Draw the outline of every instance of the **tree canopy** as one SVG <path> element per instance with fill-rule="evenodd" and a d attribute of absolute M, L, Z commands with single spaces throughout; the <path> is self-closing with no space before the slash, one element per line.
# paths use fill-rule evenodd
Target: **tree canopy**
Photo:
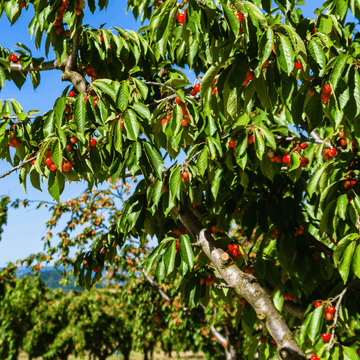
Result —
<path fill-rule="evenodd" d="M 145 24 L 137 31 L 128 31 L 116 26 L 96 29 L 84 24 L 84 8 L 104 10 L 109 1 L 37 0 L 31 1 L 3 0 L 0 5 L 0 12 L 12 22 L 21 21 L 22 12 L 33 9 L 35 14 L 28 27 L 37 47 L 44 46 L 47 56 L 51 46 L 57 58 L 48 61 L 33 57 L 26 45 L 18 43 L 16 52 L 0 48 L 0 88 L 6 88 L 6 80 L 13 81 L 20 89 L 29 76 L 36 89 L 42 71 L 61 70 L 61 79 L 70 83 L 43 115 L 38 116 L 14 99 L 3 100 L 0 111 L 0 157 L 14 166 L 12 171 L 20 169 L 19 181 L 26 190 L 28 180 L 38 190 L 46 179 L 49 193 L 59 203 L 48 226 L 54 225 L 63 211 L 70 211 L 85 222 L 100 226 L 105 217 L 92 218 L 91 207 L 85 212 L 59 200 L 67 182 L 86 180 L 89 187 L 84 199 L 92 196 L 90 190 L 105 181 L 137 177 L 135 188 L 109 216 L 109 225 L 96 234 L 89 229 L 89 236 L 94 242 L 90 251 L 82 250 L 71 263 L 82 287 L 90 288 L 100 278 L 103 268 L 116 262 L 117 252 L 130 239 L 138 239 L 139 248 L 145 248 L 148 237 L 155 237 L 159 244 L 139 260 L 147 277 L 153 273 L 159 282 L 180 282 L 179 291 L 190 307 L 207 306 L 212 296 L 230 302 L 234 293 L 251 305 L 238 319 L 238 331 L 244 331 L 252 347 L 248 357 L 291 359 L 357 359 L 359 311 L 358 307 L 360 266 L 360 194 L 359 179 L 360 113 L 359 36 L 353 23 L 347 21 L 349 14 L 360 20 L 359 0 L 327 0 L 316 12 L 316 18 L 305 18 L 301 12 L 304 1 L 266 0 L 240 1 L 187 0 L 178 4 L 175 0 L 157 1 L 128 0 L 128 9 Z M 262 324 L 277 345 L 277 354 L 270 353 L 269 346 L 261 343 L 261 334 L 254 329 Z M 228 359 L 238 357 L 240 352 L 230 341 L 224 346 Z M 5 223 L 9 198 L 2 197 L 1 226 Z M 182 70 L 188 66 L 198 79 L 193 85 Z M 67 261 L 67 240 L 62 240 L 62 262 Z M 64 238 L 75 224 L 69 222 Z M 213 292 L 204 291 L 209 283 Z"/>

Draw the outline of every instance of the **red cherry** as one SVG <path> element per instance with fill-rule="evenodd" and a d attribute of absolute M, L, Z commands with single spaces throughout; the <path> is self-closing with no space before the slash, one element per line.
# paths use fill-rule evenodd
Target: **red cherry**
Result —
<path fill-rule="evenodd" d="M 71 109 L 69 105 L 66 105 L 65 110 L 66 113 L 69 113 Z"/>
<path fill-rule="evenodd" d="M 178 97 L 176 97 L 175 100 L 177 104 L 181 105 L 182 103 L 181 99 Z"/>
<path fill-rule="evenodd" d="M 123 131 L 124 125 L 123 121 L 122 123 L 121 121 L 121 131 Z"/>
<path fill-rule="evenodd" d="M 302 68 L 302 67 L 301 63 L 297 62 L 296 61 L 295 67 L 299 70 L 303 69 Z"/>
<path fill-rule="evenodd" d="M 330 157 L 334 157 L 335 156 L 337 151 L 335 150 L 337 149 L 333 148 L 331 150 L 330 148 L 329 155 Z"/>
<path fill-rule="evenodd" d="M 322 336 L 323 341 L 325 342 L 329 342 L 331 338 L 331 334 L 327 333 L 323 333 Z"/>
<path fill-rule="evenodd" d="M 71 145 L 66 145 L 66 146 L 67 149 L 70 153 L 72 149 Z"/>
<path fill-rule="evenodd" d="M 182 127 L 187 127 L 189 124 L 186 119 L 182 119 Z"/>
<path fill-rule="evenodd" d="M 197 92 L 195 89 L 192 89 L 190 92 L 191 95 L 194 96 L 198 93 Z"/>
<path fill-rule="evenodd" d="M 24 8 L 26 6 L 26 2 L 24 1 L 20 1 L 19 6 L 20 8 Z"/>
<path fill-rule="evenodd" d="M 78 141 L 79 140 L 75 137 L 71 137 L 70 140 L 70 141 L 72 144 L 76 144 Z"/>
<path fill-rule="evenodd" d="M 321 93 L 325 95 L 330 95 L 332 93 L 332 89 L 330 84 L 325 84 L 322 86 Z"/>
<path fill-rule="evenodd" d="M 228 148 L 235 148 L 235 141 L 231 140 L 233 141 L 230 141 L 228 146 L 230 147 Z"/>
<path fill-rule="evenodd" d="M 301 161 L 300 167 L 305 167 L 309 164 L 309 160 L 306 156 L 305 158 L 302 158 Z"/>
<path fill-rule="evenodd" d="M 316 355 L 312 355 L 311 358 L 311 360 L 320 360 L 318 356 Z"/>
<path fill-rule="evenodd" d="M 177 16 L 177 22 L 180 24 L 185 24 L 185 14 L 179 13 Z"/>
<path fill-rule="evenodd" d="M 50 166 L 54 163 L 53 162 L 51 158 L 49 156 L 47 159 L 46 157 L 45 164 L 45 165 Z"/>
<path fill-rule="evenodd" d="M 238 252 L 234 250 L 233 250 L 231 254 L 234 258 L 238 258 L 237 257 Z"/>
<path fill-rule="evenodd" d="M 291 155 L 287 154 L 283 157 L 282 161 L 285 163 L 288 163 L 290 160 L 290 156 Z"/>
<path fill-rule="evenodd" d="M 321 302 L 316 302 L 314 305 L 315 308 L 317 308 L 323 305 L 322 304 Z"/>
<path fill-rule="evenodd" d="M 244 16 L 240 13 L 237 13 L 236 16 L 240 24 L 242 21 L 242 17 Z"/>
<path fill-rule="evenodd" d="M 212 91 L 212 92 L 216 97 L 217 91 L 217 87 L 214 87 Z"/>
<path fill-rule="evenodd" d="M 339 131 L 338 135 L 340 138 L 344 138 L 344 132 L 343 131 Z"/>
<path fill-rule="evenodd" d="M 70 91 L 68 95 L 70 97 L 75 97 L 75 92 L 74 91 Z"/>
<path fill-rule="evenodd" d="M 162 126 L 168 123 L 168 120 L 165 118 L 163 118 L 160 122 L 160 123 Z"/>
<path fill-rule="evenodd" d="M 232 244 L 229 244 L 227 248 L 228 251 L 231 252 L 235 249 L 234 248 Z"/>
<path fill-rule="evenodd" d="M 301 143 L 300 145 L 301 149 L 305 149 L 307 147 L 307 143 Z"/>
<path fill-rule="evenodd" d="M 340 141 L 340 146 L 345 147 L 347 144 L 347 139 L 341 138 Z"/>
<path fill-rule="evenodd" d="M 82 14 L 82 9 L 80 8 L 76 8 L 75 14 L 78 16 Z"/>
<path fill-rule="evenodd" d="M 47 150 L 44 155 L 45 155 L 46 159 L 47 158 L 51 156 L 51 151 L 49 150 Z"/>
<path fill-rule="evenodd" d="M 359 354 L 360 356 L 360 347 L 359 347 L 356 352 L 358 356 Z"/>
<path fill-rule="evenodd" d="M 188 181 L 190 180 L 190 176 L 188 172 L 189 171 L 183 171 L 182 173 L 182 177 L 183 181 Z"/>
<path fill-rule="evenodd" d="M 10 61 L 15 62 L 19 61 L 18 60 L 18 56 L 13 54 L 11 55 L 10 56 Z"/>
<path fill-rule="evenodd" d="M 238 251 L 239 249 L 239 248 L 238 244 L 234 244 L 233 246 L 233 250 Z"/>
<path fill-rule="evenodd" d="M 62 28 L 61 27 L 57 27 L 55 31 L 56 35 L 60 35 L 62 31 Z"/>
<path fill-rule="evenodd" d="M 95 139 L 90 139 L 89 143 L 91 147 L 96 147 L 97 143 L 97 140 Z"/>
<path fill-rule="evenodd" d="M 49 170 L 52 171 L 53 171 L 57 170 L 57 166 L 55 164 L 51 164 L 53 165 L 49 166 Z"/>
<path fill-rule="evenodd" d="M 104 37 L 102 36 L 100 36 L 100 42 L 103 43 L 104 41 Z"/>
<path fill-rule="evenodd" d="M 200 85 L 201 87 L 200 83 L 198 83 L 194 85 L 194 90 L 198 92 L 200 91 Z"/>
<path fill-rule="evenodd" d="M 335 312 L 335 307 L 334 306 L 330 306 L 328 309 L 328 313 L 330 314 L 334 314 Z"/>
<path fill-rule="evenodd" d="M 64 164 L 62 168 L 64 172 L 69 172 L 72 168 L 73 164 L 70 162 L 68 162 Z"/>

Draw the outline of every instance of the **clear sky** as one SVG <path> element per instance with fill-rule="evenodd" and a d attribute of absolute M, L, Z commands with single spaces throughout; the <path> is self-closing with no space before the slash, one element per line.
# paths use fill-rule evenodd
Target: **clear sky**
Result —
<path fill-rule="evenodd" d="M 45 234 L 45 223 L 49 217 L 49 212 L 43 207 L 37 211 L 35 207 L 9 210 L 8 225 L 4 227 L 0 244 L 0 267 L 5 267 L 7 262 L 24 258 L 30 254 L 42 251 L 43 247 L 41 239 Z M 13 98 L 20 102 L 26 112 L 33 109 L 39 110 L 41 114 L 50 109 L 53 105 L 57 97 L 59 97 L 64 89 L 70 83 L 63 83 L 60 78 L 61 74 L 59 70 L 41 72 L 41 81 L 39 86 L 34 92 L 31 81 L 26 81 L 20 92 L 13 82 L 6 81 L 4 88 L 0 92 L 0 99 L 6 99 Z M 127 3 L 122 0 L 110 0 L 108 10 L 92 14 L 86 7 L 84 24 L 91 24 L 92 27 L 97 28 L 102 24 L 106 23 L 105 28 L 116 26 L 131 30 L 137 30 L 141 26 L 140 21 L 135 21 L 131 13 L 126 14 Z M 43 49 L 37 52 L 27 29 L 33 14 L 32 10 L 24 11 L 19 20 L 12 26 L 4 14 L 0 20 L 1 39 L 0 44 L 3 48 L 16 49 L 15 44 L 19 42 L 24 44 L 31 49 L 34 57 L 45 57 Z M 14 172 L 10 176 L 0 179 L 0 195 L 9 195 L 12 201 L 17 198 L 33 200 L 52 201 L 52 198 L 48 195 L 46 182 L 43 186 L 43 193 L 33 188 L 29 184 L 27 193 L 21 188 L 18 177 L 18 173 Z M 74 183 L 67 185 L 61 197 L 61 201 L 66 201 L 81 194 L 86 188 L 86 183 L 82 182 L 78 184 Z M 315 9 L 321 6 L 323 2 L 318 0 L 305 0 L 304 15 L 313 18 Z M 12 167 L 6 162 L 0 160 L 0 175 Z M 54 53 L 50 51 L 48 60 L 56 59 Z M 58 242 L 54 235 L 54 245 Z"/>

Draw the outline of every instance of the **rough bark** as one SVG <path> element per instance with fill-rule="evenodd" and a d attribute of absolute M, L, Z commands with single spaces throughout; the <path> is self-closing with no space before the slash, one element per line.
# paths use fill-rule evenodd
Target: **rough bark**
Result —
<path fill-rule="evenodd" d="M 259 319 L 265 322 L 267 329 L 278 345 L 278 351 L 279 359 L 284 360 L 304 360 L 307 358 L 300 348 L 287 325 L 273 304 L 271 298 L 259 284 L 254 276 L 243 272 L 239 269 L 231 259 L 226 261 L 222 260 L 221 255 L 225 253 L 222 249 L 218 247 L 216 242 L 213 238 L 210 233 L 201 223 L 192 211 L 184 205 L 179 212 L 175 207 L 173 210 L 181 222 L 189 231 L 196 241 L 201 243 L 204 252 L 215 266 L 226 283 L 232 286 L 235 292 L 246 300 L 254 309 Z"/>

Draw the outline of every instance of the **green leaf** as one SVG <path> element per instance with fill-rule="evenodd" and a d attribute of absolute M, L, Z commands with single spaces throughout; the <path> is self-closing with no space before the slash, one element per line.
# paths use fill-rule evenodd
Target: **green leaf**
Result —
<path fill-rule="evenodd" d="M 256 72 L 257 77 L 259 74 L 262 66 L 265 62 L 270 56 L 272 52 L 274 44 L 274 36 L 273 31 L 271 27 L 269 27 L 263 34 L 261 37 L 259 45 L 259 63 L 257 68 L 255 72 Z"/>
<path fill-rule="evenodd" d="M 204 76 L 201 84 L 200 91 L 200 97 L 202 101 L 208 101 L 207 98 L 210 93 L 210 97 L 211 95 L 211 84 L 213 80 L 218 73 L 221 67 L 222 66 L 216 66 L 212 65 L 207 71 Z"/>
<path fill-rule="evenodd" d="M 310 323 L 308 331 L 308 335 L 312 343 L 313 345 L 317 339 L 320 335 L 320 330 L 321 330 L 324 318 L 324 314 L 322 305 L 313 311 L 311 319 L 311 323 Z"/>
<path fill-rule="evenodd" d="M 277 285 L 271 295 L 271 298 L 277 310 L 281 313 L 283 306 L 284 300 L 283 291 L 284 291 L 282 282 L 278 285 Z"/>
<path fill-rule="evenodd" d="M 299 168 L 301 163 L 301 159 L 299 154 L 294 152 L 290 154 L 290 167 L 289 171 L 295 170 Z"/>
<path fill-rule="evenodd" d="M 14 99 L 10 99 L 11 104 L 14 112 L 16 114 L 21 113 L 23 110 L 22 106 L 15 100 Z"/>
<path fill-rule="evenodd" d="M 151 116 L 151 114 L 147 106 L 142 103 L 137 102 L 133 104 L 133 107 L 134 109 L 140 116 L 148 121 L 150 120 Z"/>
<path fill-rule="evenodd" d="M 294 68 L 295 62 L 295 53 L 292 46 L 291 42 L 288 38 L 283 35 L 280 34 L 280 43 L 278 47 L 280 51 L 280 53 L 277 57 L 279 63 L 281 68 L 289 75 L 290 75 L 290 71 L 291 73 Z"/>
<path fill-rule="evenodd" d="M 182 259 L 187 265 L 191 272 L 194 266 L 194 261 L 195 257 L 194 256 L 193 251 L 188 235 L 181 235 L 180 237 L 179 244 L 180 254 Z"/>
<path fill-rule="evenodd" d="M 310 199 L 316 190 L 321 176 L 329 164 L 330 163 L 325 163 L 324 165 L 313 174 L 307 188 L 309 195 Z"/>
<path fill-rule="evenodd" d="M 339 81 L 345 68 L 345 66 L 349 58 L 349 55 L 342 55 L 340 56 L 339 56 L 335 66 L 332 71 L 329 79 L 332 86 L 333 91 L 335 91 Z"/>
<path fill-rule="evenodd" d="M 262 157 L 265 151 L 265 145 L 264 140 L 260 134 L 259 133 L 259 129 L 255 129 L 254 134 L 255 132 L 255 144 L 254 142 L 256 154 L 260 161 L 261 159 L 262 161 Z"/>
<path fill-rule="evenodd" d="M 5 84 L 6 76 L 4 71 L 2 67 L 0 65 L 0 89 L 2 89 Z"/>
<path fill-rule="evenodd" d="M 326 66 L 326 57 L 323 50 L 321 46 L 318 42 L 316 38 L 313 38 L 310 42 L 308 46 L 308 48 L 312 61 L 312 68 L 319 68 L 318 74 L 320 77 L 323 76 L 324 71 Z"/>
<path fill-rule="evenodd" d="M 75 104 L 75 109 L 74 114 L 75 122 L 77 126 L 78 131 L 82 133 L 85 131 L 86 111 L 86 106 L 83 93 L 80 93 L 77 97 Z"/>
<path fill-rule="evenodd" d="M 130 95 L 129 92 L 128 83 L 129 82 L 125 81 L 123 82 L 122 82 L 120 87 L 119 88 L 117 96 L 117 100 L 116 102 L 119 109 L 123 112 L 125 111 L 128 105 Z"/>
<path fill-rule="evenodd" d="M 232 37 L 234 40 L 239 33 L 239 27 L 240 25 L 238 20 L 234 13 L 228 6 L 223 3 L 222 4 L 223 12 L 225 20 L 227 24 L 231 31 L 231 33 Z"/>
<path fill-rule="evenodd" d="M 132 109 L 128 109 L 125 113 L 124 118 L 124 124 L 127 138 L 130 140 L 136 141 L 137 140 L 139 136 L 140 126 L 137 120 L 136 114 L 135 113 Z"/>
<path fill-rule="evenodd" d="M 343 346 L 342 348 L 343 352 L 344 360 L 358 360 L 359 358 L 359 357 L 355 348 L 353 346 L 352 348 L 350 347 Z"/>
<path fill-rule="evenodd" d="M 133 78 L 134 82 L 135 82 L 136 86 L 140 93 L 143 99 L 146 100 L 148 93 L 148 88 L 146 84 L 142 81 L 136 78 Z"/>
<path fill-rule="evenodd" d="M 158 178 L 162 179 L 163 175 L 164 163 L 162 158 L 158 151 L 157 151 L 151 146 L 152 145 L 144 141 L 143 145 L 144 145 L 145 152 L 150 163 L 156 174 Z"/>
<path fill-rule="evenodd" d="M 337 210 L 340 217 L 344 220 L 345 220 L 346 214 L 346 210 L 348 203 L 348 199 L 346 194 L 343 194 L 338 198 L 337 203 Z"/>
<path fill-rule="evenodd" d="M 164 243 L 165 238 L 152 252 L 150 256 L 147 259 L 144 266 L 144 269 L 147 274 L 149 274 L 154 264 L 157 260 L 160 255 L 160 254 L 166 243 L 165 241 Z"/>
<path fill-rule="evenodd" d="M 217 198 L 217 197 L 220 187 L 222 176 L 222 174 L 223 170 L 219 168 L 215 170 L 215 173 L 213 178 L 211 182 L 211 192 L 213 195 L 215 202 Z"/>
<path fill-rule="evenodd" d="M 197 166 L 202 177 L 203 176 L 204 176 L 205 171 L 207 170 L 208 162 L 208 147 L 206 146 L 205 145 L 197 159 Z"/>
<path fill-rule="evenodd" d="M 99 80 L 95 80 L 91 85 L 101 90 L 103 92 L 101 93 L 107 94 L 115 101 L 117 97 L 117 95 L 115 91 L 115 89 L 112 83 L 112 80 L 106 79 L 101 79 Z"/>
<path fill-rule="evenodd" d="M 164 259 L 165 265 L 167 270 L 166 273 L 168 276 L 174 269 L 175 265 L 176 247 L 176 243 L 175 241 L 171 241 L 170 244 L 163 257 Z"/>
<path fill-rule="evenodd" d="M 62 168 L 62 161 L 63 157 L 62 154 L 61 145 L 59 139 L 56 139 L 52 146 L 51 151 L 51 158 L 56 166 L 60 169 Z"/>
<path fill-rule="evenodd" d="M 30 179 L 31 183 L 34 188 L 40 190 L 38 191 L 43 191 L 41 190 L 40 181 L 40 176 L 38 172 L 37 172 L 35 168 L 33 168 L 30 172 Z"/>
<path fill-rule="evenodd" d="M 170 197 L 173 201 L 175 197 L 179 199 L 180 201 L 181 182 L 181 178 L 180 167 L 175 167 L 171 172 L 169 184 L 170 190 Z"/>
<path fill-rule="evenodd" d="M 354 255 L 355 245 L 356 247 L 356 242 L 352 241 L 346 248 L 343 254 L 339 268 L 339 272 L 344 282 L 344 284 L 346 283 L 348 278 L 351 265 L 352 259 Z"/>
<path fill-rule="evenodd" d="M 354 272 L 357 277 L 360 278 L 360 247 L 358 243 L 356 249 L 354 256 L 354 258 L 352 266 Z"/>
<path fill-rule="evenodd" d="M 262 127 L 261 125 L 260 130 L 264 136 L 266 140 L 267 144 L 268 145 L 275 151 L 277 146 L 275 138 L 273 134 L 273 133 L 263 126 Z"/>

